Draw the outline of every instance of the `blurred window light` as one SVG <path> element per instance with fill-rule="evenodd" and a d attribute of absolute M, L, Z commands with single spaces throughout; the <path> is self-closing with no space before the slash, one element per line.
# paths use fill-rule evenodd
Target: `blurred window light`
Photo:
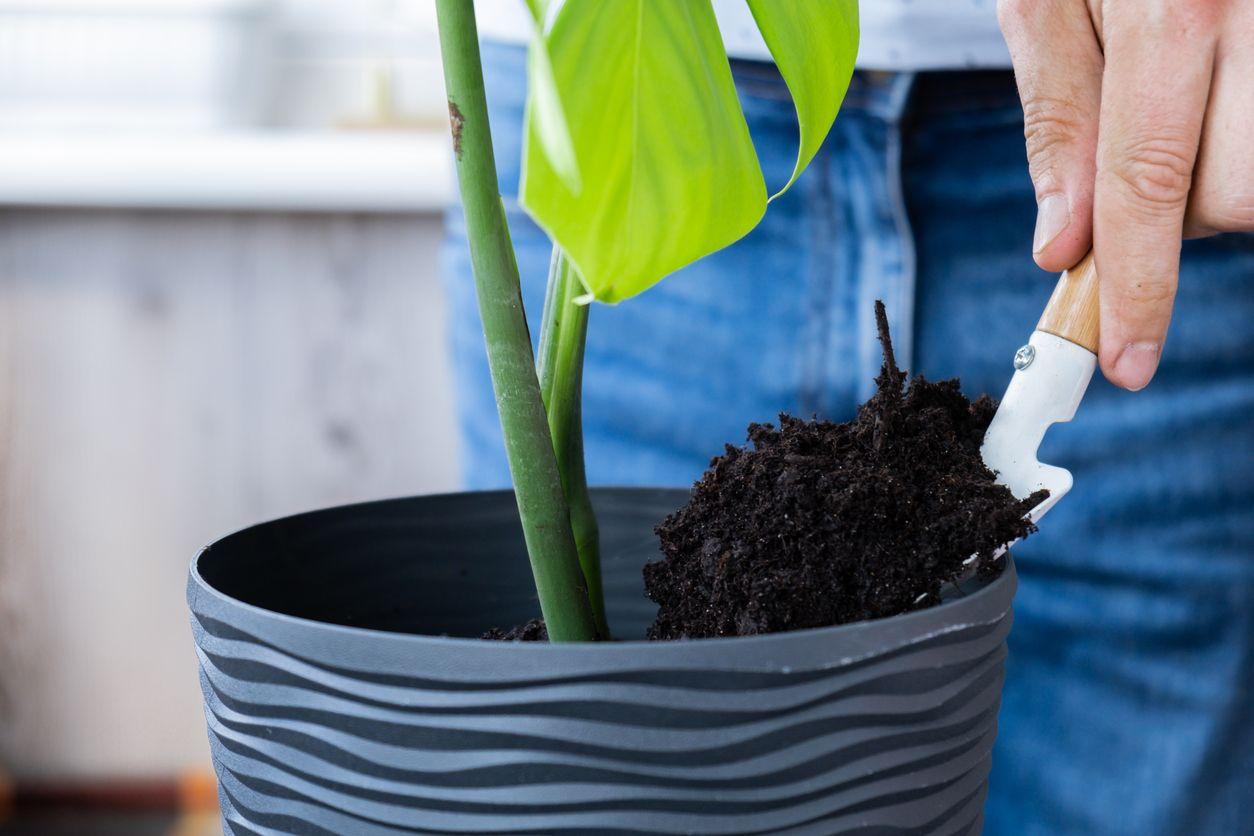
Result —
<path fill-rule="evenodd" d="M 433 9 L 430 0 L 41 0 L 0 0 L 0 130 L 53 131 L 117 130 L 132 131 L 281 127 L 322 129 L 390 121 L 399 128 L 442 126 L 444 108 Z M 386 87 L 386 113 L 379 110 L 381 87 Z"/>
<path fill-rule="evenodd" d="M 90 129 L 213 128 L 255 123 L 264 100 L 265 52 L 272 3 L 267 0 L 0 0 L 0 127 L 7 129 Z"/>

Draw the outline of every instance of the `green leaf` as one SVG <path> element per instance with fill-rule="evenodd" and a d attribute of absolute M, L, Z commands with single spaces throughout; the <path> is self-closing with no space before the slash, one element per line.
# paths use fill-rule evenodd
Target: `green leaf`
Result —
<path fill-rule="evenodd" d="M 583 189 L 578 161 L 565 112 L 556 84 L 549 54 L 544 39 L 538 32 L 533 38 L 528 55 L 528 70 L 530 82 L 524 129 L 525 142 L 533 137 L 540 143 L 555 172 L 572 193 L 577 194 Z"/>
<path fill-rule="evenodd" d="M 530 101 L 521 192 L 522 204 L 570 258 L 587 289 L 600 301 L 613 303 L 640 293 L 668 274 L 740 238 L 754 227 L 765 211 L 766 190 L 709 0 L 566 0 L 547 37 L 554 75 L 582 174 L 582 190 L 575 191 L 560 174 L 546 146 L 539 138 L 538 101 Z"/>
<path fill-rule="evenodd" d="M 798 119 L 800 136 L 797 161 L 790 180 L 772 199 L 785 193 L 816 155 L 833 123 L 849 85 L 859 45 L 858 0 L 746 0 L 758 27 L 793 97 Z"/>
<path fill-rule="evenodd" d="M 565 113 L 556 83 L 544 31 L 544 25 L 548 10 L 549 0 L 527 0 L 534 27 L 528 55 L 529 97 L 525 118 L 529 124 L 534 123 L 534 137 L 540 142 L 547 157 L 552 163 L 555 171 L 572 192 L 578 193 L 582 187 L 578 163 Z M 524 137 L 533 136 L 531 128 L 524 128 Z"/>

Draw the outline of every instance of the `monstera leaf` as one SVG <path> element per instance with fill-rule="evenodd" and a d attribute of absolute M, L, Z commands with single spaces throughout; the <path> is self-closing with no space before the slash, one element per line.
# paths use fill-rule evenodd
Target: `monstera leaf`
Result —
<path fill-rule="evenodd" d="M 787 190 L 816 155 L 837 115 L 852 76 L 859 43 L 858 10 L 856 0 L 747 0 L 749 7 L 780 72 L 790 89 L 798 116 L 800 138 L 797 162 L 790 180 L 772 199 Z"/>
<path fill-rule="evenodd" d="M 524 136 L 538 141 L 554 172 L 572 192 L 577 194 L 581 188 L 578 163 L 552 65 L 544 32 L 548 12 L 549 0 L 526 0 L 532 18 L 533 32 L 528 55 L 528 98 L 525 120 Z"/>
<path fill-rule="evenodd" d="M 765 208 L 765 186 L 736 93 L 709 0 L 567 0 L 546 39 L 581 174 L 582 188 L 576 193 L 561 176 L 536 135 L 534 118 L 530 123 L 520 195 L 524 206 L 572 260 L 589 291 L 600 301 L 615 302 L 641 292 L 667 274 L 741 237 L 758 222 Z"/>
<path fill-rule="evenodd" d="M 591 298 L 612 304 L 640 293 L 670 273 L 741 238 L 757 224 L 767 207 L 766 185 L 736 93 L 710 0 L 566 0 L 545 32 L 546 2 L 528 0 L 538 27 L 530 63 L 532 94 L 528 101 L 521 195 L 523 206 L 571 260 Z M 749 6 L 795 100 L 800 132 L 798 162 L 785 190 L 813 158 L 831 126 L 846 89 L 857 49 L 857 9 L 855 0 L 750 0 Z"/>

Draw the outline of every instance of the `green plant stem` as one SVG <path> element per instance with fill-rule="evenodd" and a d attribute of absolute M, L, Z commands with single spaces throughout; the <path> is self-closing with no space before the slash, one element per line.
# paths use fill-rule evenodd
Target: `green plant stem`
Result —
<path fill-rule="evenodd" d="M 459 183 L 491 375 L 520 516 L 543 615 L 551 641 L 595 640 L 597 633 L 541 394 L 521 297 L 518 270 L 500 197 L 490 133 L 473 2 L 469 0 L 436 0 L 437 15 Z"/>
<path fill-rule="evenodd" d="M 586 480 L 581 410 L 583 365 L 589 312 L 589 305 L 575 303 L 583 288 L 571 264 L 559 248 L 554 247 L 546 293 L 541 329 L 538 371 L 541 391 L 566 498 L 569 506 L 571 524 L 597 628 L 603 639 L 610 635 L 606 618 L 601 575 L 598 527 Z"/>

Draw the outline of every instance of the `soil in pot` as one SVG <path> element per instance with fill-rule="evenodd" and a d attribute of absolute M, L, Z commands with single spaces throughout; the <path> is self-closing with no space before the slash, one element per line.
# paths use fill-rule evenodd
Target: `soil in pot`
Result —
<path fill-rule="evenodd" d="M 939 603 L 942 587 L 972 568 L 965 563 L 975 554 L 977 571 L 995 575 L 1002 567 L 994 552 L 1035 529 L 1025 516 L 1045 495 L 1044 491 L 1020 501 L 996 480 L 980 458 L 980 446 L 997 404 L 986 395 L 973 402 L 962 395 L 958 379 L 933 382 L 916 375 L 911 381 L 896 364 L 883 303 L 876 302 L 876 314 L 884 359 L 876 390 L 851 422 L 837 423 L 780 415 L 780 425 L 750 424 L 747 447 L 727 447 L 696 484 L 689 502 L 657 527 L 665 558 L 645 566 L 646 592 L 660 607 L 649 638 L 674 639 L 770 633 L 892 616 Z"/>
<path fill-rule="evenodd" d="M 485 640 L 502 641 L 514 641 L 535 642 L 548 640 L 547 629 L 543 618 L 534 618 L 526 622 L 506 630 L 498 628 L 491 628 L 480 637 Z"/>
<path fill-rule="evenodd" d="M 751 423 L 746 447 L 727 446 L 695 485 L 689 502 L 656 527 L 664 558 L 644 567 L 645 592 L 660 608 L 648 634 L 652 640 L 752 635 L 827 626 L 892 616 L 938 604 L 944 587 L 972 569 L 990 577 L 1002 571 L 997 549 L 1035 530 L 1025 515 L 1046 496 L 1045 490 L 1019 501 L 984 464 L 979 450 L 998 403 L 985 394 L 973 402 L 962 394 L 959 380 L 928 381 L 921 375 L 910 378 L 896 364 L 884 305 L 877 301 L 875 310 L 883 357 L 876 393 L 845 423 L 801 419 L 781 413 L 779 426 Z M 488 631 L 484 640 L 547 641 L 542 619 L 509 629 Z"/>

